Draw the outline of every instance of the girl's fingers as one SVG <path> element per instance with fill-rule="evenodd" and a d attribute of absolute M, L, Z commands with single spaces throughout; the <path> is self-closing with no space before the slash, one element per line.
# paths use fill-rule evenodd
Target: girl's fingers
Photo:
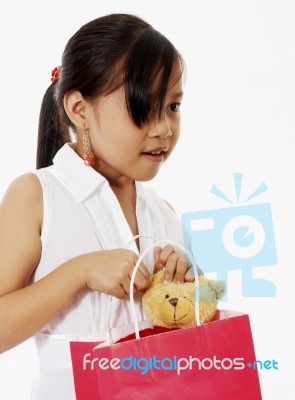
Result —
<path fill-rule="evenodd" d="M 154 250 L 154 272 L 156 272 L 163 268 L 164 265 L 161 264 L 160 259 L 161 251 L 162 253 L 162 248 L 160 247 L 155 247 Z"/>
<path fill-rule="evenodd" d="M 161 269 L 165 266 L 165 269 L 163 277 L 163 283 L 169 283 L 174 281 L 175 283 L 194 282 L 194 272 L 192 267 L 188 267 L 188 264 L 185 256 L 181 254 L 177 253 L 172 245 L 168 245 L 163 248 L 157 246 L 154 250 L 154 256 L 155 272 Z M 135 278 L 134 285 L 134 290 L 140 292 L 145 290 L 149 286 L 150 280 L 150 273 L 144 264 L 145 263 L 141 263 Z M 125 290 L 129 296 L 129 286 L 124 285 Z M 131 279 L 131 272 L 129 279 Z"/>
<path fill-rule="evenodd" d="M 142 291 L 146 289 L 149 285 L 150 281 L 150 275 L 148 271 L 146 270 L 148 274 L 147 275 L 145 271 L 143 274 L 140 268 L 137 273 L 135 277 L 134 285 L 136 291 Z"/>
<path fill-rule="evenodd" d="M 175 251 L 174 247 L 172 245 L 168 244 L 162 249 L 161 250 L 160 255 L 159 262 L 162 267 L 165 266 L 166 266 L 168 259 L 172 254 L 176 254 Z"/>
<path fill-rule="evenodd" d="M 148 282 L 150 281 L 150 277 L 151 275 L 149 271 L 146 267 L 144 263 L 141 263 L 138 269 L 138 271 L 136 275 L 137 278 L 137 275 L 140 276 L 142 275 Z"/>
<path fill-rule="evenodd" d="M 188 269 L 187 261 L 186 260 L 185 256 L 175 253 L 174 253 L 169 256 L 166 264 L 165 271 L 163 277 L 163 282 L 165 283 L 169 283 L 173 281 L 176 283 L 182 283 L 186 281 L 186 276 Z M 192 281 L 193 279 L 191 280 L 190 276 L 188 276 L 188 281 Z"/>
<path fill-rule="evenodd" d="M 180 256 L 176 253 L 172 253 L 168 258 L 166 263 L 165 270 L 163 276 L 163 282 L 165 283 L 169 283 L 173 281 L 175 273 L 177 268 L 177 264 Z"/>
<path fill-rule="evenodd" d="M 128 297 L 128 293 L 126 291 L 125 287 L 121 284 L 117 286 L 115 291 L 112 293 L 110 293 L 111 295 L 117 297 L 115 298 L 124 299 Z"/>
<path fill-rule="evenodd" d="M 194 282 L 195 278 L 194 274 L 194 270 L 192 266 L 189 266 L 185 275 L 185 281 L 188 282 Z"/>
<path fill-rule="evenodd" d="M 185 279 L 185 274 L 186 276 L 188 266 L 187 265 L 186 259 L 185 257 L 181 255 L 178 259 L 174 276 L 174 282 L 177 283 L 184 283 Z"/>
<path fill-rule="evenodd" d="M 150 278 L 151 274 L 150 273 L 143 262 L 141 262 L 135 276 L 134 283 L 134 287 L 135 291 L 141 291 L 147 288 L 150 282 Z M 129 295 L 130 287 L 130 282 L 134 266 L 128 274 L 128 280 L 126 277 L 122 282 L 121 280 L 121 284 L 123 284 L 124 288 L 128 295 Z M 134 261 L 134 265 L 135 267 L 136 262 L 138 258 Z"/>

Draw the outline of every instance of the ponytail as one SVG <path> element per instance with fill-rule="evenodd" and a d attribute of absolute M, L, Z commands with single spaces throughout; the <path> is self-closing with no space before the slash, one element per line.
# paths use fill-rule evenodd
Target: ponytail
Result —
<path fill-rule="evenodd" d="M 39 119 L 37 151 L 36 168 L 38 169 L 53 165 L 53 159 L 58 150 L 66 143 L 70 141 L 69 133 L 66 124 L 62 122 L 59 109 L 58 104 L 55 98 L 55 89 L 56 81 L 50 85 L 45 94 L 42 102 Z"/>

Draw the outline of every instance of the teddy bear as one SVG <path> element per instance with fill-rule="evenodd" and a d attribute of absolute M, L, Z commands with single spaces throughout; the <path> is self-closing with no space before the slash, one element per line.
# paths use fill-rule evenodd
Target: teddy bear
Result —
<path fill-rule="evenodd" d="M 142 298 L 143 310 L 146 316 L 154 326 L 157 326 L 170 329 L 191 327 L 196 325 L 195 310 L 195 302 L 194 304 L 196 286 L 194 282 L 176 283 L 162 283 L 164 268 L 153 275 L 149 286 Z M 219 281 L 208 279 L 203 275 L 199 275 L 199 293 L 200 323 L 203 324 L 212 320 L 215 314 L 217 306 L 217 300 L 220 299 L 225 291 L 225 285 L 223 281 Z"/>

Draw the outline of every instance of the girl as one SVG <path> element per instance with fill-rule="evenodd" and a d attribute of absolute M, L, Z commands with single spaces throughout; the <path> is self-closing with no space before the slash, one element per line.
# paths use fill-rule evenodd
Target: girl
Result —
<path fill-rule="evenodd" d="M 112 306 L 111 326 L 120 326 L 130 322 L 122 299 L 128 296 L 130 277 L 140 251 L 151 244 L 150 237 L 181 242 L 182 238 L 179 221 L 171 208 L 151 190 L 146 189 L 140 182 L 152 179 L 172 152 L 178 139 L 180 122 L 179 109 L 181 103 L 183 62 L 181 56 L 168 40 L 144 21 L 132 15 L 116 14 L 96 19 L 83 26 L 69 41 L 64 52 L 61 66 L 52 72 L 52 82 L 44 97 L 40 114 L 37 159 L 37 170 L 17 178 L 10 186 L 2 202 L 0 212 L 0 343 L 2 352 L 35 335 L 40 364 L 40 373 L 33 389 L 33 399 L 75 399 L 68 343 L 70 339 L 106 331 L 106 307 L 109 295 L 116 296 Z M 137 295 L 147 287 L 154 268 L 166 267 L 164 280 L 180 282 L 191 280 L 185 258 L 169 245 L 158 249 L 141 264 L 135 280 Z M 137 300 L 138 319 L 142 319 L 140 304 Z M 131 241 L 135 235 L 142 235 L 135 241 Z"/>

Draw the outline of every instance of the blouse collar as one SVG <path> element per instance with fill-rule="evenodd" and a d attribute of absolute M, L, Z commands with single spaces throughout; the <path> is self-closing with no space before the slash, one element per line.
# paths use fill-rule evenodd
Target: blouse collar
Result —
<path fill-rule="evenodd" d="M 70 143 L 66 143 L 56 154 L 53 160 L 53 168 L 57 174 L 60 180 L 62 180 L 64 184 L 72 194 L 77 202 L 82 202 L 87 198 L 99 187 L 105 185 L 109 186 L 107 179 L 94 169 L 91 167 L 85 165 L 84 160 L 74 151 L 74 144 Z M 137 197 L 142 194 L 142 186 L 140 182 L 136 182 Z"/>

